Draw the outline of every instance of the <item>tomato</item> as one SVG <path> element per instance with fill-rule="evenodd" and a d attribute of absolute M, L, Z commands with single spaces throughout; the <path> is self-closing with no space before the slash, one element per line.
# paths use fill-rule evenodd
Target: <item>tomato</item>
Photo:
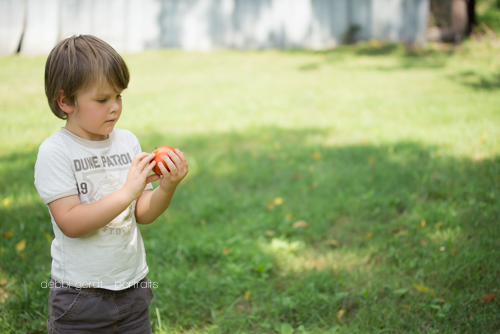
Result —
<path fill-rule="evenodd" d="M 174 151 L 174 148 L 173 148 L 169 146 L 163 146 L 159 148 L 152 152 L 153 154 L 154 152 L 155 156 L 153 160 L 156 161 L 156 165 L 153 168 L 153 172 L 158 175 L 162 176 L 162 173 L 159 167 L 159 163 L 162 162 L 165 167 L 168 171 L 170 171 L 168 167 L 163 158 L 168 155 L 169 150 L 170 151 Z"/>

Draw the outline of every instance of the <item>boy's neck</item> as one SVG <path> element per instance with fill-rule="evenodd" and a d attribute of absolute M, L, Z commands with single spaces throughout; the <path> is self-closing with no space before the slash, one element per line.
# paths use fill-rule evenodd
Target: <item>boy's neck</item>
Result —
<path fill-rule="evenodd" d="M 64 128 L 76 136 L 83 139 L 93 141 L 101 141 L 105 140 L 109 138 L 109 134 L 103 135 L 90 133 L 80 128 L 72 126 L 69 122 L 67 122 L 65 127 Z"/>

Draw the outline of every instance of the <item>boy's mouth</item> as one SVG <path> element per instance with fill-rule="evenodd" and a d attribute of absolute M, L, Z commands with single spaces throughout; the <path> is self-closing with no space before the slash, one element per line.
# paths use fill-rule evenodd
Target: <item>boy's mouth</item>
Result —
<path fill-rule="evenodd" d="M 107 119 L 106 123 L 112 123 L 116 122 L 117 118 L 112 119 L 108 120 Z"/>

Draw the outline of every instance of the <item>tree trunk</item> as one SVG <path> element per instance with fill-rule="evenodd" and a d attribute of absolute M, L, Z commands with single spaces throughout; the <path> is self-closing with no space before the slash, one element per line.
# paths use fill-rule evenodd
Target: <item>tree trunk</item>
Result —
<path fill-rule="evenodd" d="M 472 31 L 473 27 L 476 23 L 475 10 L 475 6 L 476 0 L 431 0 L 431 10 L 436 27 L 431 28 L 428 32 L 428 39 L 432 41 L 436 41 L 460 43 L 464 37 L 469 35 Z"/>

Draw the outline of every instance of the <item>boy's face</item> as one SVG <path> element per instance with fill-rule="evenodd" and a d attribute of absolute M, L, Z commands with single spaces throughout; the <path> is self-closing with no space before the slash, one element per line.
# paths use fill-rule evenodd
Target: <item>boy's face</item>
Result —
<path fill-rule="evenodd" d="M 109 133 L 111 133 L 121 114 L 122 106 L 121 91 L 117 92 L 106 80 L 102 80 L 99 85 L 92 85 L 91 88 L 77 95 L 75 102 L 74 110 L 68 114 L 66 129 L 84 139 L 95 141 L 104 140 L 108 138 Z"/>

